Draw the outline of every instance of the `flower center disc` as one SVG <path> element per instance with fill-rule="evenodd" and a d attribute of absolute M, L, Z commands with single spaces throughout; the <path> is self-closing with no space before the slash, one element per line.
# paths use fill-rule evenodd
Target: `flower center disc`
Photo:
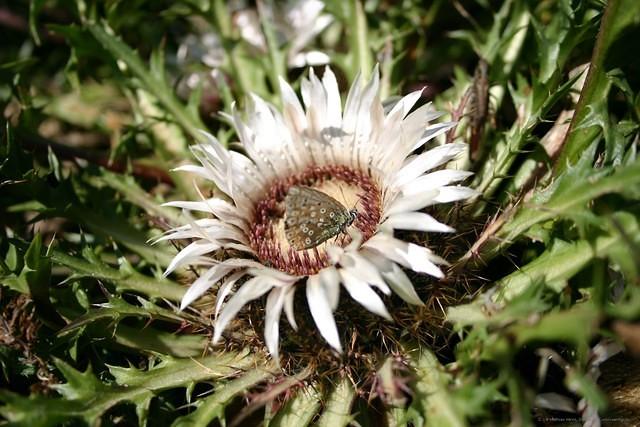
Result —
<path fill-rule="evenodd" d="M 296 250 L 291 246 L 285 235 L 285 197 L 292 186 L 307 186 L 324 193 L 338 201 L 348 210 L 354 209 L 358 212 L 352 226 L 359 230 L 365 242 L 376 231 L 380 218 L 380 195 L 377 187 L 369 175 L 344 166 L 324 166 L 322 167 L 312 167 L 299 174 L 275 181 L 268 190 L 265 198 L 256 204 L 254 221 L 251 227 L 250 240 L 251 245 L 262 262 L 280 270 L 295 275 L 311 275 L 329 265 L 326 249 L 327 245 L 346 246 L 352 239 L 347 233 L 341 233 L 310 249 Z"/>

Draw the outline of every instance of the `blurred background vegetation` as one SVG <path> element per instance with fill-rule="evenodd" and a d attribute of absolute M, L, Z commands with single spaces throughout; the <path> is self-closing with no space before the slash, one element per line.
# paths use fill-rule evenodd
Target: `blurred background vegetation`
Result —
<path fill-rule="evenodd" d="M 637 159 L 640 104 L 640 4 L 637 0 L 313 1 L 300 2 L 195 0 L 170 1 L 0 0 L 0 105 L 2 109 L 0 160 L 0 424 L 40 426 L 73 425 L 309 425 L 469 425 L 640 424 L 640 224 L 640 164 Z M 434 312 L 427 313 L 397 304 L 398 316 L 409 317 L 418 337 L 438 334 L 438 340 L 409 340 L 393 355 L 371 349 L 364 368 L 352 369 L 349 357 L 328 368 L 320 363 L 280 372 L 256 343 L 244 348 L 210 349 L 210 319 L 197 310 L 178 313 L 175 306 L 195 273 L 183 270 L 171 280 L 160 277 L 177 249 L 169 245 L 148 245 L 148 240 L 181 221 L 179 212 L 159 206 L 163 201 L 196 198 L 190 181 L 171 169 L 192 159 L 188 147 L 198 138 L 197 129 L 207 129 L 232 149 L 241 149 L 225 115 L 242 106 L 251 92 L 279 105 L 277 78 L 283 75 L 297 88 L 310 65 L 320 74 L 327 61 L 337 74 L 344 93 L 361 70 L 366 78 L 379 63 L 384 103 L 391 106 L 401 95 L 425 86 L 421 102 L 432 102 L 460 124 L 441 144 L 456 139 L 470 143 L 469 156 L 458 164 L 475 172 L 472 186 L 482 193 L 475 201 L 437 214 L 449 216 L 464 238 L 431 244 L 452 263 L 447 281 L 418 290 Z M 459 289 L 454 304 L 431 291 L 448 287 Z M 210 306 L 213 297 L 206 297 L 199 308 Z"/>

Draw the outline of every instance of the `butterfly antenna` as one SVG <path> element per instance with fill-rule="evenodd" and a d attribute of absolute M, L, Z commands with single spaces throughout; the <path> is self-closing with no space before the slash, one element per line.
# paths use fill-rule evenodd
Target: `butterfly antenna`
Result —
<path fill-rule="evenodd" d="M 343 190 L 342 186 L 339 187 L 345 206 L 346 205 L 347 199 Z"/>
<path fill-rule="evenodd" d="M 356 207 L 362 198 L 359 194 L 358 197 L 358 198 L 354 204 L 349 210 L 350 212 L 355 210 L 357 211 Z M 340 191 L 345 205 L 346 205 L 347 199 L 345 195 L 344 191 L 342 187 L 340 187 Z"/>

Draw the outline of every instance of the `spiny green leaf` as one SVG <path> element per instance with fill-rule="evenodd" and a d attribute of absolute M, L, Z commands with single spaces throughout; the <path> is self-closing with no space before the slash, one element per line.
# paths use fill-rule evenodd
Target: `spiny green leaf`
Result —
<path fill-rule="evenodd" d="M 619 319 L 632 320 L 640 319 L 640 287 L 636 286 L 627 286 L 624 291 L 623 295 L 614 303 L 608 304 L 605 308 L 606 313 L 611 316 Z"/>
<path fill-rule="evenodd" d="M 69 401 L 61 399 L 53 399 L 39 395 L 25 397 L 7 390 L 0 390 L 0 413 L 11 425 L 18 426 L 43 427 L 56 427 L 75 419 L 82 418 L 82 412 L 76 401 Z"/>
<path fill-rule="evenodd" d="M 174 427 L 205 427 L 211 424 L 215 419 L 219 420 L 222 425 L 225 425 L 225 409 L 233 399 L 235 397 L 246 392 L 254 386 L 270 377 L 273 373 L 268 370 L 261 368 L 254 368 L 243 374 L 236 379 L 218 385 L 214 394 L 204 398 L 198 399 L 195 405 L 196 409 L 188 415 L 179 418 L 171 425 Z"/>
<path fill-rule="evenodd" d="M 640 227 L 638 224 L 638 216 L 637 212 L 621 212 L 606 218 L 607 222 L 606 229 L 610 235 L 619 237 L 621 243 L 612 247 L 607 251 L 607 255 L 614 264 L 619 267 L 625 278 L 628 283 L 637 283 L 640 276 L 640 237 L 636 232 Z"/>
<path fill-rule="evenodd" d="M 0 407 L 0 413 L 13 422 L 38 426 L 53 426 L 75 418 L 81 418 L 90 424 L 96 423 L 99 417 L 115 405 L 129 401 L 136 405 L 138 414 L 144 415 L 151 399 L 157 393 L 164 390 L 185 386 L 191 383 L 214 380 L 233 375 L 256 364 L 256 359 L 247 353 L 227 352 L 197 359 L 175 359 L 166 357 L 157 365 L 146 371 L 133 368 L 109 367 L 116 380 L 116 384 L 104 384 L 92 374 L 90 369 L 84 372 L 78 371 L 63 361 L 57 360 L 56 364 L 68 382 L 55 387 L 62 393 L 64 398 L 44 397 L 23 397 L 0 389 L 0 400 L 4 400 L 4 405 Z"/>
<path fill-rule="evenodd" d="M 527 204 L 523 204 L 514 209 L 507 221 L 501 226 L 495 234 L 482 243 L 482 248 L 475 246 L 462 258 L 461 263 L 472 259 L 488 261 L 515 242 L 519 237 L 533 226 L 543 222 L 575 214 L 577 210 L 585 208 L 590 201 L 606 194 L 616 193 L 633 195 L 640 185 L 640 161 L 632 164 L 616 168 L 607 176 L 608 170 L 593 171 L 586 173 L 582 170 L 566 175 L 559 176 L 549 189 L 539 193 Z"/>
<path fill-rule="evenodd" d="M 19 250 L 14 244 L 10 243 L 3 263 L 0 264 L 0 268 L 2 268 L 2 273 L 0 277 L 2 280 L 1 284 L 20 293 L 25 294 L 29 294 L 29 286 L 26 280 L 25 274 L 22 274 L 23 270 L 29 267 L 25 267 L 24 252 Z"/>
<path fill-rule="evenodd" d="M 141 307 L 130 304 L 121 298 L 110 296 L 108 302 L 100 304 L 98 309 L 94 309 L 74 320 L 65 326 L 59 333 L 61 335 L 101 319 L 110 319 L 118 322 L 127 317 L 139 317 L 169 321 L 180 323 L 183 319 L 172 311 L 161 308 L 139 297 L 138 300 L 142 305 Z"/>
<path fill-rule="evenodd" d="M 349 377 L 344 377 L 337 382 L 332 388 L 328 396 L 320 417 L 316 425 L 318 427 L 343 427 L 348 425 L 354 417 L 351 414 L 351 408 L 356 396 L 356 392 Z"/>
<path fill-rule="evenodd" d="M 143 88 L 148 92 L 154 95 L 164 107 L 185 130 L 198 141 L 201 137 L 197 130 L 206 128 L 199 117 L 191 115 L 188 111 L 175 97 L 172 90 L 165 82 L 163 75 L 157 73 L 153 74 L 154 69 L 148 70 L 138 55 L 118 37 L 113 35 L 111 31 L 106 26 L 95 23 L 88 23 L 87 28 L 103 47 L 109 51 L 115 60 L 123 62 L 127 67 L 129 71 L 139 79 Z"/>
<path fill-rule="evenodd" d="M 278 396 L 288 393 L 307 379 L 312 372 L 312 368 L 308 365 L 306 368 L 299 371 L 293 375 L 285 376 L 269 385 L 265 391 L 254 394 L 249 404 L 243 408 L 236 417 L 233 418 L 233 425 L 241 425 L 252 413 L 261 408 L 272 403 Z M 276 365 L 272 360 L 270 369 L 274 371 L 278 369 Z M 269 408 L 264 412 L 269 416 Z"/>
<path fill-rule="evenodd" d="M 448 391 L 451 379 L 440 364 L 434 354 L 420 346 L 405 346 L 405 352 L 410 356 L 410 363 L 415 372 L 415 379 L 413 383 L 413 388 L 415 395 L 411 407 L 423 416 L 427 426 L 457 427 L 467 425 L 463 416 L 453 405 L 453 400 Z"/>
<path fill-rule="evenodd" d="M 570 343 L 579 348 L 586 349 L 588 342 L 597 330 L 600 315 L 597 309 L 594 305 L 587 303 L 583 303 L 575 306 L 569 310 L 554 312 L 542 316 L 538 322 L 532 321 L 521 321 L 509 328 L 509 333 L 516 337 L 516 346 L 522 346 L 533 341 L 554 342 L 563 342 Z"/>
<path fill-rule="evenodd" d="M 310 424 L 320 408 L 320 400 L 321 396 L 315 384 L 310 384 L 298 390 L 294 396 L 277 412 L 273 420 L 269 422 L 268 427 L 305 427 Z"/>
<path fill-rule="evenodd" d="M 102 393 L 108 390 L 109 386 L 98 380 L 93 373 L 89 366 L 84 372 L 77 370 L 61 359 L 55 359 L 55 364 L 68 383 L 55 385 L 54 387 L 66 400 L 89 400 L 97 393 Z"/>
<path fill-rule="evenodd" d="M 143 329 L 126 326 L 123 324 L 119 324 L 112 334 L 108 334 L 102 338 L 111 340 L 118 344 L 143 353 L 149 353 L 167 355 L 175 357 L 195 357 L 201 355 L 205 352 L 210 341 L 210 337 L 199 334 L 180 334 L 176 332 L 168 332 L 149 327 Z"/>
<path fill-rule="evenodd" d="M 117 288 L 119 292 L 129 291 L 138 292 L 153 298 L 166 298 L 173 301 L 180 301 L 185 291 L 183 287 L 167 279 L 152 278 L 136 272 L 132 272 L 124 273 L 101 262 L 97 263 L 93 259 L 93 262 L 70 255 L 64 251 L 52 249 L 50 255 L 53 262 L 70 268 L 75 275 L 71 278 L 88 277 L 103 280 L 113 283 Z"/>
<path fill-rule="evenodd" d="M 227 351 L 202 358 L 180 359 L 167 356 L 163 356 L 158 364 L 146 371 L 132 367 L 128 368 L 116 366 L 110 366 L 109 371 L 115 378 L 117 384 L 129 387 L 143 387 L 154 390 L 160 390 L 176 386 L 178 384 L 188 384 L 195 381 L 200 381 L 233 375 L 257 362 L 257 357 L 246 351 L 238 353 Z"/>
<path fill-rule="evenodd" d="M 160 206 L 159 201 L 155 199 L 147 192 L 130 176 L 117 174 L 101 169 L 100 175 L 92 178 L 91 182 L 97 186 L 101 184 L 109 186 L 124 196 L 131 203 L 142 208 L 149 214 L 163 219 L 170 224 L 180 224 L 182 219 L 175 209 Z"/>
<path fill-rule="evenodd" d="M 485 382 L 481 380 L 477 382 L 469 382 L 461 386 L 457 387 L 453 393 L 455 406 L 468 418 L 474 418 L 488 416 L 491 405 L 497 402 L 504 402 L 508 401 L 507 397 L 499 391 L 501 384 L 499 381 L 489 381 Z"/>
<path fill-rule="evenodd" d="M 509 304 L 497 308 L 491 300 L 492 290 L 479 296 L 472 303 L 447 308 L 447 321 L 453 324 L 457 330 L 467 326 L 486 326 L 490 325 L 500 327 L 531 315 L 545 312 L 552 307 L 554 302 L 549 296 L 556 295 L 558 291 L 548 288 L 543 281 L 533 282 L 520 293 L 509 299 Z"/>
<path fill-rule="evenodd" d="M 522 106 L 522 119 L 515 122 L 511 128 L 496 145 L 490 156 L 484 164 L 473 185 L 482 194 L 484 199 L 492 198 L 505 178 L 509 177 L 512 166 L 516 160 L 524 153 L 524 148 L 529 141 L 535 128 L 543 122 L 551 109 L 569 93 L 579 76 L 579 74 L 568 79 L 561 84 L 555 80 L 550 81 L 547 85 L 534 84 L 532 91 L 524 80 L 519 81 L 518 91 L 511 90 L 515 102 Z M 475 210 L 476 215 L 482 212 L 485 206 L 482 202 Z"/>
<path fill-rule="evenodd" d="M 51 261 L 49 257 L 43 253 L 42 238 L 38 232 L 31 243 L 25 254 L 25 266 L 22 272 L 28 285 L 31 297 L 36 305 L 38 315 L 46 324 L 55 329 L 60 325 L 64 324 L 64 320 L 57 312 L 50 299 Z"/>
<path fill-rule="evenodd" d="M 24 265 L 24 261 L 23 257 L 19 254 L 17 249 L 15 245 L 9 243 L 9 246 L 3 264 L 0 264 L 4 269 L 6 266 L 7 270 L 3 273 L 13 272 L 18 273 L 22 270 Z"/>
<path fill-rule="evenodd" d="M 112 217 L 78 207 L 74 206 L 68 209 L 69 216 L 78 222 L 83 223 L 94 233 L 116 241 L 131 250 L 139 254 L 150 262 L 164 267 L 168 266 L 174 255 L 167 245 L 159 244 L 153 247 L 148 242 L 152 235 L 138 230 L 129 223 L 124 221 L 118 217 Z"/>
<path fill-rule="evenodd" d="M 496 301 L 507 301 L 525 290 L 534 283 L 541 281 L 549 285 L 565 281 L 572 277 L 588 263 L 596 257 L 606 257 L 614 251 L 618 252 L 619 247 L 628 252 L 629 248 L 624 236 L 635 236 L 635 242 L 640 234 L 640 229 L 637 221 L 627 213 L 614 214 L 611 218 L 623 226 L 622 232 L 616 232 L 612 230 L 611 234 L 597 237 L 594 241 L 580 240 L 572 243 L 558 241 L 534 260 L 517 271 L 499 281 L 496 285 L 498 289 Z"/>

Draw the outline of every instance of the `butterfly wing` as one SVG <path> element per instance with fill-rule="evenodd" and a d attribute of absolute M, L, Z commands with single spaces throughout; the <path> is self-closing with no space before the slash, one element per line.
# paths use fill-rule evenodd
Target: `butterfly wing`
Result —
<path fill-rule="evenodd" d="M 297 250 L 309 249 L 314 247 L 336 235 L 341 231 L 348 216 L 348 212 L 337 200 L 326 194 L 308 187 L 296 186 L 290 188 L 285 200 L 285 234 L 292 247 Z"/>

